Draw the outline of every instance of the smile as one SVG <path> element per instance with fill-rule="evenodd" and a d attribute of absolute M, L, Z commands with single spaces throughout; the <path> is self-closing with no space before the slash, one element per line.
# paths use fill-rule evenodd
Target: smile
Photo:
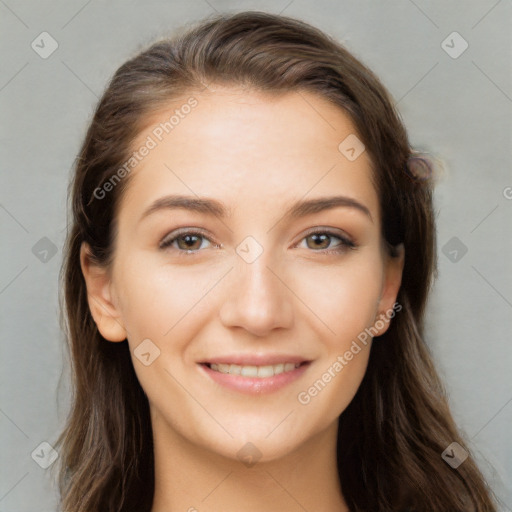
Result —
<path fill-rule="evenodd" d="M 221 363 L 219 364 L 210 364 L 209 367 L 213 370 L 224 374 L 237 375 L 244 377 L 255 378 L 267 378 L 287 372 L 292 371 L 300 366 L 301 363 L 283 363 L 274 365 L 258 366 L 246 365 L 248 366 L 242 366 L 234 364 Z"/>

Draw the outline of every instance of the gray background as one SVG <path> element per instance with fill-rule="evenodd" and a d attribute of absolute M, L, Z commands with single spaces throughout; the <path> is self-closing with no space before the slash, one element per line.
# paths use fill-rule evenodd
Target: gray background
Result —
<path fill-rule="evenodd" d="M 391 1 L 225 1 L 221 0 L 165 1 L 42 1 L 0 0 L 1 67 L 0 74 L 0 99 L 2 122 L 0 137 L 1 165 L 0 220 L 2 237 L 0 271 L 1 350 L 0 425 L 1 437 L 0 512 L 43 512 L 56 510 L 57 497 L 49 469 L 41 469 L 30 454 L 48 453 L 48 448 L 38 448 L 41 442 L 54 443 L 63 424 L 69 401 L 68 377 L 58 319 L 58 275 L 66 226 L 66 190 L 71 168 L 94 107 L 109 78 L 122 62 L 156 38 L 170 34 L 173 29 L 218 11 L 261 10 L 302 18 L 339 39 L 379 75 L 397 102 L 413 144 L 440 157 L 446 164 L 435 191 L 438 226 L 439 275 L 428 310 L 428 341 L 448 391 L 454 416 L 468 440 L 468 447 L 503 503 L 501 510 L 512 510 L 512 444 L 510 430 L 512 415 L 512 344 L 510 338 L 512 319 L 512 232 L 511 113 L 512 109 L 511 40 L 512 6 L 510 0 L 454 1 L 395 0 Z M 40 33 L 47 31 L 59 46 L 48 58 L 42 58 L 31 46 L 33 40 L 42 47 Z M 442 43 L 455 30 L 470 46 L 461 54 L 464 42 L 452 36 Z M 52 49 L 47 38 L 40 52 Z"/>

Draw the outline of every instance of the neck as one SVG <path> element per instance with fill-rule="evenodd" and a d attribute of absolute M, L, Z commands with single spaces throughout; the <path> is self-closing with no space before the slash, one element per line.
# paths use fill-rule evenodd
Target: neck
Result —
<path fill-rule="evenodd" d="M 237 459 L 231 459 L 191 443 L 176 432 L 159 425 L 157 420 L 153 425 L 155 464 L 155 488 L 152 512 L 201 512 L 205 510 L 228 512 L 259 512 L 263 510 L 278 510 L 282 511 L 313 510 L 317 512 L 349 512 L 343 498 L 339 482 L 336 459 L 337 422 L 292 452 L 281 458 L 269 461 L 259 461 L 249 466 Z"/>

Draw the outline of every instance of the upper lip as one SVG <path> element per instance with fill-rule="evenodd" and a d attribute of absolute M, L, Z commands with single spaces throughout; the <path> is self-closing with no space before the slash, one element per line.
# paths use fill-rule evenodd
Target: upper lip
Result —
<path fill-rule="evenodd" d="M 291 363 L 295 364 L 300 363 L 309 362 L 309 360 L 303 357 L 295 355 L 279 354 L 232 354 L 223 356 L 213 357 L 200 361 L 204 364 L 233 364 L 243 366 L 270 366 L 280 364 Z"/>

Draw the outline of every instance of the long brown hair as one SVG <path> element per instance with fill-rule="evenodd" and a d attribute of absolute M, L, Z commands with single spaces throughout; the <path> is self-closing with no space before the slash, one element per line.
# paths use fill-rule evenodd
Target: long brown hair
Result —
<path fill-rule="evenodd" d="M 89 310 L 86 288 L 79 261 L 81 243 L 88 243 L 97 264 L 108 265 L 112 263 L 116 208 L 131 176 L 125 176 L 101 199 L 96 192 L 115 176 L 133 151 L 132 144 L 146 120 L 164 104 L 188 92 L 201 89 L 209 83 L 242 86 L 275 94 L 308 91 L 323 97 L 349 114 L 373 162 L 373 180 L 380 199 L 383 236 L 389 247 L 404 243 L 405 259 L 402 282 L 397 299 L 402 308 L 386 332 L 372 346 L 367 372 L 353 400 L 340 416 L 337 454 L 341 487 L 348 506 L 354 511 L 479 512 L 496 510 L 493 496 L 471 455 L 455 470 L 440 455 L 453 442 L 465 444 L 452 418 L 444 390 L 436 372 L 423 336 L 425 307 L 436 268 L 435 226 L 432 202 L 433 180 L 429 173 L 420 175 L 415 154 L 392 100 L 375 75 L 334 39 L 300 20 L 259 12 L 213 16 L 172 39 L 160 40 L 122 65 L 112 78 L 97 107 L 77 159 L 70 194 L 72 215 L 61 275 L 64 300 L 62 317 L 71 356 L 73 396 L 69 419 L 59 439 L 61 504 L 64 512 L 150 512 L 154 488 L 154 464 L 148 400 L 135 375 L 127 342 L 109 343 L 99 333 Z M 424 159 L 419 162 L 431 170 L 431 161 Z"/>

